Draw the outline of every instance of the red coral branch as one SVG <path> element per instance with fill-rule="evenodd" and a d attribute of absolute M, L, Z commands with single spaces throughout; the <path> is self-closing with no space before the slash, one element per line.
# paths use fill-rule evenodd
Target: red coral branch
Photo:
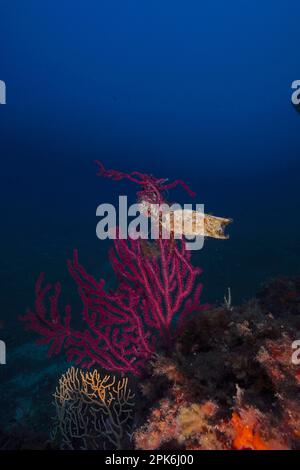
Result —
<path fill-rule="evenodd" d="M 65 349 L 67 359 L 87 367 L 97 364 L 109 370 L 124 372 L 131 372 L 137 375 L 141 374 L 145 361 L 158 349 L 158 343 L 168 345 L 172 337 L 193 313 L 205 309 L 207 305 L 200 305 L 200 297 L 202 286 L 197 280 L 202 270 L 191 265 L 191 252 L 186 250 L 184 242 L 180 241 L 159 239 L 149 242 L 148 250 L 143 249 L 143 240 L 124 240 L 116 239 L 110 254 L 110 261 L 119 281 L 115 291 L 107 291 L 104 279 L 97 280 L 87 273 L 79 261 L 75 250 L 73 260 L 68 262 L 69 271 L 78 288 L 83 307 L 80 317 L 81 326 L 71 320 L 71 310 L 68 305 L 61 315 L 58 304 L 61 288 L 60 283 L 56 284 L 53 291 L 50 283 L 43 287 L 44 274 L 36 282 L 36 296 L 35 309 L 28 312 L 22 319 L 26 322 L 27 328 L 40 335 L 39 344 L 50 344 L 49 355 L 56 354 Z M 128 174 L 113 170 L 106 170 L 99 161 L 100 175 L 117 180 L 127 179 L 138 184 L 141 189 L 137 195 L 151 201 L 162 202 L 162 191 L 181 185 L 191 194 L 189 187 L 180 180 L 169 183 L 165 180 L 137 172 Z"/>
<path fill-rule="evenodd" d="M 27 323 L 27 328 L 34 331 L 42 337 L 39 343 L 52 345 L 48 354 L 57 354 L 64 347 L 68 361 L 75 359 L 76 363 L 88 367 L 96 364 L 110 370 L 140 374 L 146 359 L 150 357 L 157 348 L 158 342 L 167 344 L 172 336 L 191 314 L 205 308 L 199 301 L 202 285 L 195 283 L 201 270 L 192 266 L 190 262 L 190 253 L 184 249 L 184 244 L 179 245 L 173 240 L 157 240 L 160 257 L 148 257 L 143 253 L 141 240 L 115 240 L 115 249 L 110 252 L 110 258 L 120 283 L 114 292 L 105 290 L 105 280 L 98 281 L 87 272 L 79 262 L 76 250 L 73 260 L 68 263 L 69 271 L 77 286 L 83 307 L 81 315 L 82 327 L 71 327 L 71 309 L 67 305 L 64 316 L 59 313 L 58 300 L 61 291 L 60 284 L 56 284 L 53 294 L 49 296 L 50 308 L 46 309 L 47 297 L 51 290 L 51 285 L 42 286 L 43 275 L 37 280 L 35 310 L 27 313 L 22 319 Z"/>
<path fill-rule="evenodd" d="M 167 190 L 176 188 L 177 186 L 181 186 L 192 198 L 196 195 L 189 187 L 186 183 L 179 179 L 172 182 L 168 182 L 168 179 L 162 178 L 157 178 L 151 175 L 146 174 L 138 172 L 126 173 L 111 169 L 107 170 L 101 162 L 97 160 L 95 163 L 98 165 L 99 169 L 97 175 L 112 179 L 116 181 L 119 181 L 123 179 L 128 179 L 128 180 L 137 184 L 142 188 L 138 193 L 138 199 L 144 198 L 154 203 L 161 203 L 162 201 L 161 193 Z"/>
<path fill-rule="evenodd" d="M 183 241 L 177 242 L 173 240 L 158 239 L 154 243 L 158 248 L 159 257 L 144 256 L 142 250 L 142 241 L 118 240 L 110 254 L 112 265 L 120 277 L 133 284 L 142 292 L 152 314 L 151 323 L 155 325 L 162 337 L 169 338 L 170 334 L 175 330 L 196 310 L 201 310 L 207 306 L 200 306 L 200 296 L 203 284 L 197 284 L 197 278 L 201 273 L 201 269 L 193 267 L 191 263 L 191 252 L 186 250 Z"/>

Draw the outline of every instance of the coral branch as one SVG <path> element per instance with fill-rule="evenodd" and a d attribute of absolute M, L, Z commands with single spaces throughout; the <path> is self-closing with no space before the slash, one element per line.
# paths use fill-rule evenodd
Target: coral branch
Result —
<path fill-rule="evenodd" d="M 193 313 L 203 310 L 207 306 L 199 304 L 202 285 L 197 282 L 202 270 L 191 265 L 191 252 L 186 250 L 184 241 L 160 239 L 153 241 L 116 239 L 110 254 L 110 260 L 118 281 L 118 287 L 113 291 L 108 291 L 104 279 L 97 280 L 86 271 L 79 261 L 75 250 L 73 260 L 68 262 L 69 271 L 78 288 L 78 292 L 82 303 L 81 326 L 71 318 L 71 310 L 68 305 L 61 314 L 58 304 L 61 288 L 58 282 L 53 289 L 50 283 L 43 287 L 44 274 L 36 282 L 36 295 L 35 310 L 27 313 L 23 318 L 29 328 L 40 336 L 39 343 L 50 345 L 49 354 L 57 354 L 64 348 L 68 360 L 75 360 L 76 364 L 89 367 L 96 364 L 109 370 L 121 372 L 130 372 L 137 375 L 141 374 L 145 362 L 157 349 L 161 345 L 169 345 L 171 339 Z M 141 189 L 137 195 L 152 201 L 163 201 L 162 191 L 181 185 L 187 192 L 192 193 L 186 184 L 179 180 L 169 183 L 165 180 L 137 172 L 129 174 L 107 169 L 98 161 L 100 175 L 116 180 L 127 179 L 138 184 Z"/>
<path fill-rule="evenodd" d="M 150 357 L 157 348 L 158 342 L 168 344 L 172 336 L 193 313 L 204 309 L 207 305 L 200 305 L 199 298 L 202 286 L 195 281 L 202 270 L 192 267 L 190 260 L 190 252 L 185 251 L 183 244 L 179 245 L 173 240 L 157 240 L 160 256 L 151 258 L 145 255 L 141 246 L 142 240 L 115 240 L 115 249 L 111 251 L 110 258 L 119 280 L 118 288 L 113 292 L 105 290 L 105 280 L 98 281 L 86 272 L 83 266 L 79 263 L 77 251 L 75 251 L 73 260 L 68 263 L 69 271 L 78 288 L 78 292 L 83 306 L 81 315 L 82 329 L 71 327 L 71 309 L 67 305 L 64 316 L 59 312 L 58 301 L 61 289 L 57 283 L 51 295 L 52 286 L 48 284 L 43 288 L 43 275 L 37 280 L 35 311 L 29 311 L 23 318 L 29 328 L 42 337 L 38 343 L 50 344 L 50 355 L 59 353 L 64 347 L 68 359 L 87 367 L 97 364 L 110 370 L 140 374 L 145 360 Z M 49 313 L 46 307 L 48 299 L 50 304 Z"/>
<path fill-rule="evenodd" d="M 71 367 L 60 379 L 54 395 L 56 410 L 56 433 L 61 441 L 61 449 L 89 449 L 94 450 L 105 449 L 107 445 L 113 449 L 121 449 L 125 431 L 129 431 L 133 415 L 134 401 L 134 396 L 128 385 L 128 378 L 119 379 L 106 375 L 101 377 L 98 371 L 87 372 Z"/>
<path fill-rule="evenodd" d="M 138 195 L 146 199 L 149 199 L 149 195 L 153 200 L 153 194 L 157 197 L 151 202 L 156 203 L 162 202 L 161 195 L 162 192 L 167 190 L 176 188 L 177 186 L 181 186 L 191 197 L 195 197 L 195 192 L 192 191 L 186 183 L 179 179 L 172 182 L 170 182 L 165 178 L 157 178 L 151 175 L 146 174 L 138 172 L 126 173 L 111 169 L 107 170 L 104 166 L 99 160 L 95 162 L 98 166 L 99 170 L 97 175 L 115 180 L 115 181 L 119 181 L 123 179 L 128 179 L 128 180 L 137 184 L 142 188 Z"/>

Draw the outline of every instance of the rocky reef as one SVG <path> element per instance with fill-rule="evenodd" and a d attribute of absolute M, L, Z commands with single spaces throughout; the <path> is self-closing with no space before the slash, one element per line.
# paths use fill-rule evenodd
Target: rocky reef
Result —
<path fill-rule="evenodd" d="M 134 446 L 139 449 L 238 449 L 264 450 L 269 449 L 300 449 L 300 367 L 293 359 L 293 346 L 300 337 L 300 279 L 281 278 L 271 281 L 263 287 L 256 297 L 243 305 L 235 307 L 228 305 L 212 308 L 195 317 L 178 337 L 170 354 L 158 356 L 152 361 L 147 377 L 140 386 L 145 399 L 141 400 L 140 423 L 134 435 Z"/>
<path fill-rule="evenodd" d="M 156 353 L 149 362 L 143 376 L 138 378 L 132 374 L 128 374 L 128 385 L 135 395 L 135 405 L 132 409 L 132 419 L 117 447 L 127 449 L 228 450 L 300 449 L 300 363 L 295 345 L 300 338 L 300 279 L 280 278 L 271 281 L 261 288 L 256 297 L 239 306 L 231 305 L 229 301 L 224 305 L 210 307 L 207 311 L 202 311 L 186 324 L 169 349 Z M 63 443 L 51 438 L 55 414 L 53 395 L 61 373 L 68 366 L 63 362 L 57 366 L 45 369 L 46 381 L 37 372 L 34 384 L 19 380 L 17 392 L 13 381 L 7 383 L 5 389 L 8 397 L 14 395 L 14 403 L 19 405 L 12 423 L 1 424 L 0 449 L 60 449 Z M 87 442 L 86 448 L 103 448 L 104 438 L 99 434 L 99 442 Z M 39 397 L 32 407 L 28 405 L 29 397 Z M 32 354 L 36 350 L 32 344 L 31 360 L 34 364 Z M 32 410 L 33 415 L 25 413 L 28 407 Z"/>

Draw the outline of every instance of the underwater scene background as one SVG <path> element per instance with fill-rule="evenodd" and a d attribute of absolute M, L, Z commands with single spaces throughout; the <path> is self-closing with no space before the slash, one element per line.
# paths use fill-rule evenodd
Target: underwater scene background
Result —
<path fill-rule="evenodd" d="M 6 343 L 6 365 L 0 365 L 0 448 L 62 448 L 62 438 L 54 434 L 56 410 L 53 396 L 60 376 L 76 363 L 67 362 L 62 354 L 47 358 L 47 347 L 35 345 L 36 334 L 26 331 L 20 318 L 35 302 L 35 282 L 42 271 L 50 282 L 61 281 L 63 302 L 72 304 L 73 312 L 80 312 L 81 302 L 66 265 L 76 247 L 88 273 L 114 287 L 116 281 L 108 255 L 112 242 L 96 239 L 96 207 L 103 202 L 117 204 L 118 195 L 126 195 L 135 203 L 137 188 L 126 180 L 119 182 L 97 177 L 95 160 L 101 160 L 106 167 L 126 172 L 136 171 L 171 180 L 182 179 L 197 195 L 193 201 L 178 187 L 168 193 L 170 200 L 182 203 L 204 203 L 206 213 L 234 219 L 227 229 L 229 240 L 206 239 L 202 250 L 192 253 L 192 265 L 203 268 L 201 303 L 210 303 L 210 310 L 203 312 L 172 341 L 173 351 L 158 349 L 159 355 L 144 373 L 142 388 L 129 373 L 128 400 L 135 401 L 124 436 L 113 442 L 101 433 L 87 442 L 64 442 L 68 448 L 169 448 L 299 448 L 299 369 L 290 362 L 292 341 L 300 339 L 300 310 L 299 273 L 300 250 L 299 141 L 300 114 L 291 102 L 292 82 L 300 78 L 299 38 L 300 2 L 232 0 L 228 2 L 142 2 L 132 1 L 46 2 L 0 1 L 1 37 L 0 79 L 6 83 L 6 104 L 0 106 L 1 157 L 1 292 L 0 339 Z M 230 286 L 233 307 L 227 310 L 223 300 Z M 260 430 L 245 436 L 245 427 L 256 429 Z M 100 374 L 115 375 L 112 370 L 99 369 Z M 175 427 L 177 431 L 168 442 L 166 437 Z M 266 436 L 264 429 L 275 430 Z M 225 422 L 231 434 L 225 434 Z M 240 355 L 246 360 L 238 364 Z"/>

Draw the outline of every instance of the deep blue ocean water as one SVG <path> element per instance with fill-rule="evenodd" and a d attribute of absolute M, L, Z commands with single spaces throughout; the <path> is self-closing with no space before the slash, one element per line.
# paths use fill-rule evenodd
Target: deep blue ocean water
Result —
<path fill-rule="evenodd" d="M 77 1 L 43 2 L 2 0 L 0 7 L 0 79 L 6 82 L 8 103 L 0 108 L 1 184 L 1 321 L 0 338 L 7 343 L 7 363 L 0 371 L 17 389 L 21 382 L 30 396 L 33 392 L 30 376 L 51 374 L 64 365 L 49 361 L 42 350 L 32 346 L 34 335 L 24 332 L 17 318 L 34 302 L 34 283 L 39 273 L 44 270 L 49 280 L 62 280 L 66 297 L 74 296 L 65 263 L 74 248 L 78 248 L 82 262 L 93 275 L 111 276 L 107 256 L 108 243 L 96 239 L 96 207 L 103 202 L 114 202 L 119 194 L 127 194 L 133 198 L 135 188 L 126 182 L 119 183 L 96 178 L 94 160 L 99 158 L 107 167 L 128 171 L 137 170 L 172 179 L 183 178 L 198 194 L 194 202 L 204 203 L 207 212 L 233 218 L 229 241 L 208 240 L 202 250 L 194 254 L 194 262 L 203 268 L 204 300 L 220 303 L 230 285 L 234 304 L 251 298 L 266 279 L 282 275 L 299 275 L 300 248 L 299 143 L 300 115 L 291 103 L 291 83 L 300 77 L 299 35 L 300 5 L 298 1 L 244 0 L 201 2 Z M 5 422 L 22 417 L 31 402 L 13 403 L 5 413 Z M 172 192 L 172 199 L 181 202 L 192 202 L 181 190 Z"/>

